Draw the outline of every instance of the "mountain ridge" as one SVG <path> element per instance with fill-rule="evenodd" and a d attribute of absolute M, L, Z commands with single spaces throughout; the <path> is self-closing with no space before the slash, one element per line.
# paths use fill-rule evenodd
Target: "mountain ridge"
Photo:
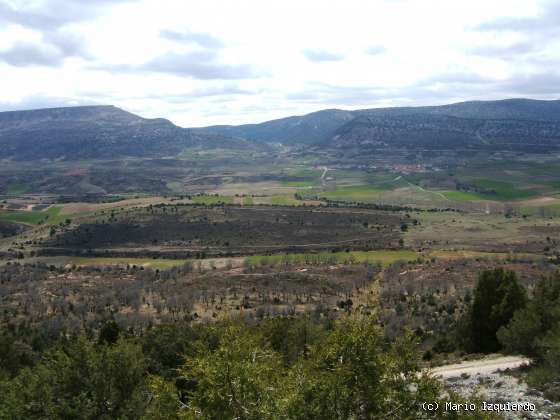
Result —
<path fill-rule="evenodd" d="M 301 116 L 289 117 L 261 123 L 236 126 L 212 126 L 192 130 L 204 133 L 232 134 L 255 141 L 277 141 L 285 130 L 291 133 L 284 141 L 290 145 L 339 149 L 348 146 L 372 148 L 373 147 L 431 148 L 442 146 L 451 147 L 463 141 L 470 148 L 488 148 L 493 145 L 508 150 L 524 149 L 525 143 L 531 149 L 559 148 L 560 142 L 560 100 L 541 100 L 514 98 L 494 101 L 468 101 L 445 105 L 418 107 L 399 107 L 377 108 L 348 111 L 335 109 L 319 111 Z M 328 124 L 318 128 L 316 122 L 321 123 L 327 119 Z M 429 144 L 431 138 L 435 139 L 434 144 Z M 508 142 L 508 137 L 514 141 Z"/>
<path fill-rule="evenodd" d="M 292 116 L 254 124 L 213 126 L 198 128 L 182 128 L 163 118 L 145 118 L 111 105 L 97 105 L 0 112 L 0 159 L 25 160 L 49 159 L 54 160 L 105 159 L 119 157 L 158 157 L 175 156 L 188 148 L 215 149 L 265 150 L 275 143 L 313 150 L 352 150 L 356 152 L 373 152 L 388 149 L 426 149 L 455 148 L 544 152 L 560 150 L 560 100 L 538 100 L 518 98 L 493 101 L 468 101 L 445 105 L 418 107 L 395 107 L 354 110 L 326 109 L 299 116 Z"/>
<path fill-rule="evenodd" d="M 242 139 L 232 139 L 219 134 L 207 133 L 196 133 L 189 129 L 176 126 L 169 120 L 162 118 L 144 118 L 111 105 L 47 108 L 32 110 L 0 112 L 0 159 L 26 160 L 49 159 L 75 160 L 84 159 L 102 159 L 120 157 L 159 157 L 179 154 L 187 147 L 216 148 L 246 148 L 252 146 L 249 141 Z"/>

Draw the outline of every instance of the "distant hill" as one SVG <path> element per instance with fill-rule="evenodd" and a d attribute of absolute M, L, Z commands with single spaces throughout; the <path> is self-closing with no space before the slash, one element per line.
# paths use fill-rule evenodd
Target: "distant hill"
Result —
<path fill-rule="evenodd" d="M 523 99 L 512 99 L 497 101 L 475 101 L 439 106 L 383 108 L 348 111 L 332 109 L 255 124 L 235 126 L 217 126 L 187 129 L 179 127 L 165 119 L 146 119 L 112 106 L 87 106 L 20 111 L 0 112 L 0 159 L 26 160 L 49 159 L 73 160 L 88 159 L 111 159 L 123 157 L 159 157 L 176 156 L 187 148 L 213 149 L 218 148 L 248 150 L 267 149 L 273 143 L 326 150 L 377 151 L 390 148 L 409 149 L 476 149 L 509 150 L 528 152 L 546 152 L 560 149 L 560 101 L 543 101 Z"/>
<path fill-rule="evenodd" d="M 323 140 L 334 133 L 340 126 L 352 120 L 355 116 L 354 112 L 333 109 L 331 110 L 324 110 L 301 116 L 294 116 L 265 122 L 258 124 L 249 124 L 236 126 L 226 125 L 198 128 L 192 129 L 198 133 L 215 133 L 230 136 L 239 137 L 256 141 L 271 142 L 276 142 L 288 145 L 296 145 L 316 143 Z"/>
<path fill-rule="evenodd" d="M 233 126 L 216 126 L 193 130 L 198 133 L 216 133 L 235 136 L 263 142 L 279 142 L 290 145 L 308 145 L 325 148 L 346 148 L 350 147 L 379 149 L 388 147 L 433 149 L 462 147 L 491 149 L 545 151 L 558 148 L 560 144 L 560 101 L 544 101 L 524 99 L 509 99 L 497 101 L 473 101 L 440 106 L 380 108 L 351 111 L 325 110 L 298 117 L 292 117 L 256 124 Z"/>
<path fill-rule="evenodd" d="M 214 148 L 218 147 L 233 148 L 253 147 L 247 140 L 227 138 L 219 134 L 195 133 L 191 130 L 178 127 L 164 119 L 146 119 L 112 106 L 81 106 L 73 107 L 20 111 L 0 112 L 0 158 L 9 158 L 17 160 L 54 159 L 74 160 L 81 159 L 100 159 L 132 156 L 137 157 L 150 157 L 176 155 L 180 153 L 187 147 Z"/>

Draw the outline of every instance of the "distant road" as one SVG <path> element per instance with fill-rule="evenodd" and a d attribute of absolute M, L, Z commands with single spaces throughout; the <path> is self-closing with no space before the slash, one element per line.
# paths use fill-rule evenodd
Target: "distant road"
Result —
<path fill-rule="evenodd" d="M 436 376 L 444 379 L 461 376 L 463 374 L 473 375 L 480 374 L 487 374 L 495 372 L 499 370 L 512 369 L 517 368 L 523 365 L 529 364 L 532 361 L 528 358 L 520 356 L 502 356 L 494 358 L 463 362 L 456 364 L 445 365 L 432 369 L 431 372 Z"/>
<path fill-rule="evenodd" d="M 322 168 L 323 170 L 323 172 L 320 178 L 321 184 L 324 187 L 326 183 L 325 177 L 328 171 L 328 169 L 326 166 Z"/>

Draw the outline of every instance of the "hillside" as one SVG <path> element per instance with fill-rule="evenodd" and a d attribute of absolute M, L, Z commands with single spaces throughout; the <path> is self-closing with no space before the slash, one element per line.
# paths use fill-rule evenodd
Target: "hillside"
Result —
<path fill-rule="evenodd" d="M 176 155 L 188 147 L 214 148 L 219 147 L 247 147 L 247 141 L 227 138 L 218 134 L 194 133 L 190 130 L 178 127 L 164 119 L 146 119 L 112 106 L 83 106 L 77 107 L 58 108 L 23 111 L 0 112 L 0 158 L 19 160 L 52 159 L 72 160 L 85 159 L 99 159 L 125 157 L 147 157 Z"/>
<path fill-rule="evenodd" d="M 560 101 L 544 101 L 524 99 L 511 99 L 496 101 L 473 101 L 440 106 L 382 108 L 358 110 L 354 111 L 328 110 L 256 124 L 236 126 L 216 126 L 193 130 L 198 133 L 216 133 L 235 136 L 263 142 L 280 142 L 290 145 L 311 145 L 336 149 L 348 147 L 371 148 L 382 148 L 389 147 L 434 149 L 456 147 L 508 150 L 544 151 L 556 149 L 560 143 Z"/>
<path fill-rule="evenodd" d="M 530 152 L 545 152 L 559 149 L 560 143 L 560 121 L 539 121 L 508 119 L 461 118 L 447 115 L 413 113 L 400 115 L 360 115 L 341 127 L 330 137 L 323 140 L 318 146 L 325 148 L 343 148 L 354 147 L 363 150 L 373 148 L 377 150 L 385 148 L 446 150 L 444 149 L 471 149 L 510 150 Z"/>
<path fill-rule="evenodd" d="M 249 124 L 237 126 L 227 125 L 215 126 L 192 129 L 198 133 L 213 133 L 244 138 L 257 141 L 282 143 L 288 145 L 312 144 L 323 140 L 334 133 L 342 125 L 352 120 L 355 116 L 354 112 L 333 109 L 331 110 L 324 110 L 301 116 L 294 116 L 265 122 L 258 124 Z"/>
<path fill-rule="evenodd" d="M 11 159 L 16 161 L 45 159 L 58 160 L 108 159 L 130 157 L 159 157 L 176 156 L 187 148 L 216 149 L 259 150 L 276 143 L 292 146 L 319 148 L 325 150 L 349 149 L 357 152 L 384 149 L 469 149 L 510 150 L 530 152 L 546 152 L 559 149 L 560 141 L 560 101 L 542 101 L 522 99 L 466 102 L 442 106 L 383 108 L 348 111 L 332 109 L 255 124 L 235 126 L 221 126 L 187 129 L 176 126 L 166 119 L 146 119 L 112 106 L 89 106 L 20 111 L 0 112 L 0 159 Z"/>

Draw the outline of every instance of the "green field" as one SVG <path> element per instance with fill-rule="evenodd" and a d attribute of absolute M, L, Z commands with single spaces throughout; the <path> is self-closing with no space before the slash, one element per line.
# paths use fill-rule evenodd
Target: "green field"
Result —
<path fill-rule="evenodd" d="M 73 257 L 68 259 L 67 264 L 71 264 L 79 266 L 104 266 L 115 265 L 119 266 L 130 265 L 142 266 L 150 268 L 163 270 L 178 266 L 185 264 L 188 260 L 182 259 L 160 259 L 140 258 L 136 258 L 88 257 Z"/>
<path fill-rule="evenodd" d="M 538 195 L 537 191 L 526 189 L 518 189 L 514 187 L 514 185 L 507 182 L 497 181 L 486 179 L 479 179 L 474 181 L 474 185 L 480 188 L 484 188 L 486 190 L 490 190 L 495 191 L 495 194 L 484 194 L 482 195 L 488 199 L 493 199 L 502 201 L 526 199 Z"/>
<path fill-rule="evenodd" d="M 293 169 L 288 172 L 289 177 L 300 178 L 304 178 L 308 180 L 312 180 L 315 179 L 320 178 L 323 172 L 322 170 L 308 169 Z"/>
<path fill-rule="evenodd" d="M 543 258 L 543 256 L 538 254 L 524 253 L 495 252 L 490 252 L 466 250 L 437 250 L 430 252 L 429 257 L 433 257 L 446 259 L 463 258 L 477 258 L 500 259 L 509 259 L 513 260 L 518 259 L 533 259 L 537 260 Z"/>
<path fill-rule="evenodd" d="M 46 210 L 42 211 L 14 211 L 4 210 L 0 211 L 0 220 L 4 220 L 19 223 L 34 225 L 38 224 L 42 222 L 51 223 L 56 223 L 58 218 L 61 207 L 57 206 L 52 206 Z"/>
<path fill-rule="evenodd" d="M 460 191 L 445 191 L 441 193 L 448 199 L 454 201 L 462 202 L 473 201 L 478 201 L 485 200 L 485 197 L 480 194 L 468 192 Z"/>
<path fill-rule="evenodd" d="M 375 188 L 386 190 L 390 190 L 401 187 L 405 187 L 409 186 L 408 180 L 401 176 L 391 173 L 381 172 L 367 174 L 366 180 L 369 185 Z"/>
<path fill-rule="evenodd" d="M 29 191 L 30 187 L 26 184 L 22 183 L 12 183 L 14 184 L 9 184 L 7 188 L 7 194 L 10 195 L 17 195 L 24 194 Z"/>
<path fill-rule="evenodd" d="M 199 196 L 194 196 L 191 201 L 196 204 L 212 205 L 219 204 L 233 204 L 233 197 L 229 196 L 224 196 L 204 195 Z"/>
<path fill-rule="evenodd" d="M 384 190 L 366 185 L 361 185 L 357 186 L 337 187 L 336 191 L 319 193 L 319 197 L 331 200 L 337 201 L 360 202 L 373 202 L 378 196 L 384 192 Z"/>
<path fill-rule="evenodd" d="M 486 200 L 501 201 L 512 201 L 525 199 L 537 196 L 539 192 L 534 190 L 514 188 L 514 185 L 506 182 L 490 180 L 486 179 L 473 180 L 472 184 L 478 188 L 488 191 L 483 193 L 462 191 L 445 191 L 441 193 L 450 200 L 461 202 Z"/>
<path fill-rule="evenodd" d="M 253 197 L 247 196 L 245 197 L 243 197 L 242 205 L 253 205 L 254 203 Z"/>
<path fill-rule="evenodd" d="M 312 187 L 317 185 L 317 183 L 310 181 L 284 181 L 283 180 L 282 185 L 288 187 L 296 187 L 303 188 Z"/>
<path fill-rule="evenodd" d="M 312 253 L 282 254 L 276 254 L 269 256 L 250 256 L 245 259 L 247 265 L 270 265 L 286 263 L 295 264 L 314 263 L 335 264 L 339 264 L 347 262 L 363 262 L 368 261 L 372 263 L 378 263 L 387 266 L 399 260 L 408 261 L 416 260 L 421 255 L 417 252 L 408 250 L 378 250 L 374 251 L 359 251 L 331 253 L 327 252 L 311 254 Z"/>
<path fill-rule="evenodd" d="M 524 205 L 519 207 L 520 213 L 523 215 L 529 216 L 552 217 L 556 217 L 560 216 L 560 203 L 555 202 L 550 204 L 528 205 Z"/>
<path fill-rule="evenodd" d="M 276 195 L 271 197 L 271 204 L 276 205 L 292 206 L 297 205 L 301 205 L 301 203 L 299 200 L 295 199 L 293 195 Z"/>

